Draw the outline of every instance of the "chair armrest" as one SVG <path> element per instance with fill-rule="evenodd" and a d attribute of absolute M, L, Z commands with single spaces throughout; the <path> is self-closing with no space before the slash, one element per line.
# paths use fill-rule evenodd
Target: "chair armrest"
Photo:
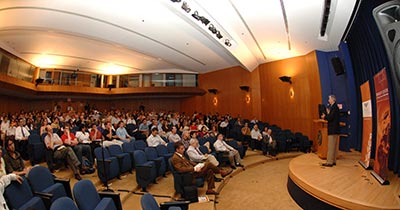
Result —
<path fill-rule="evenodd" d="M 70 183 L 70 179 L 60 178 L 55 177 L 54 180 L 57 183 L 61 183 L 63 186 L 66 192 L 67 196 L 71 198 L 72 200 L 73 196 L 72 198 L 72 193 Z"/>
<path fill-rule="evenodd" d="M 34 195 L 40 197 L 45 205 L 46 209 L 50 209 L 52 197 L 53 197 L 53 194 L 41 192 L 33 192 Z"/>
<path fill-rule="evenodd" d="M 118 210 L 122 210 L 122 206 L 120 198 L 120 194 L 119 193 L 111 192 L 98 192 L 101 199 L 105 197 L 107 197 L 112 199 L 117 209 Z"/>
<path fill-rule="evenodd" d="M 160 209 L 163 210 L 168 210 L 170 206 L 171 207 L 174 206 L 179 207 L 183 210 L 187 210 L 190 203 L 190 201 L 175 201 L 171 202 L 166 202 L 160 203 Z"/>

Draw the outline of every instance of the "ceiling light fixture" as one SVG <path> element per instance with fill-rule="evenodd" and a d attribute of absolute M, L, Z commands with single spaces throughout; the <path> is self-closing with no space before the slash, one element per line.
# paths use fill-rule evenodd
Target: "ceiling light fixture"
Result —
<path fill-rule="evenodd" d="M 201 22 L 206 26 L 211 22 L 206 18 L 203 16 L 201 16 L 200 19 Z"/>
<path fill-rule="evenodd" d="M 181 2 L 181 0 L 170 0 L 175 3 Z"/>
<path fill-rule="evenodd" d="M 215 28 L 213 24 L 210 24 L 209 29 L 213 34 L 216 34 L 217 33 L 217 29 Z"/>
<path fill-rule="evenodd" d="M 221 31 L 217 31 L 216 36 L 219 40 L 220 39 L 223 38 L 223 37 L 220 32 Z"/>
<path fill-rule="evenodd" d="M 225 41 L 225 45 L 229 47 L 233 46 L 232 45 L 229 39 L 226 39 Z"/>
<path fill-rule="evenodd" d="M 195 11 L 192 15 L 192 17 L 196 19 L 196 20 L 200 20 L 200 15 L 199 17 L 198 11 Z"/>
<path fill-rule="evenodd" d="M 192 10 L 191 9 L 188 5 L 187 2 L 184 1 L 182 4 L 181 8 L 187 13 L 188 13 Z"/>

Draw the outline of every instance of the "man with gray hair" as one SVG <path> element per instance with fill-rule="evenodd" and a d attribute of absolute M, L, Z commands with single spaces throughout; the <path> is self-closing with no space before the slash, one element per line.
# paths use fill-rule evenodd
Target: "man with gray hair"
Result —
<path fill-rule="evenodd" d="M 199 143 L 197 139 L 192 138 L 190 141 L 190 145 L 187 150 L 186 152 L 188 156 L 191 161 L 199 163 L 201 162 L 208 161 L 215 166 L 218 166 L 219 164 L 219 163 L 216 158 L 212 155 L 204 154 L 199 150 Z"/>
<path fill-rule="evenodd" d="M 328 121 L 328 143 L 327 162 L 323 164 L 322 165 L 322 166 L 331 167 L 335 165 L 336 165 L 336 158 L 337 156 L 336 151 L 340 129 L 339 125 L 340 121 L 340 112 L 338 107 L 336 103 L 336 97 L 333 95 L 329 95 L 328 101 L 329 103 L 329 107 L 327 107 L 326 112 L 327 114 L 323 113 L 320 118 Z"/>

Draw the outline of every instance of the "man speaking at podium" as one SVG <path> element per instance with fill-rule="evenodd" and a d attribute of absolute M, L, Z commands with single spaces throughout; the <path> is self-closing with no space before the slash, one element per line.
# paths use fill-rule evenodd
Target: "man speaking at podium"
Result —
<path fill-rule="evenodd" d="M 336 97 L 333 95 L 329 95 L 328 101 L 329 105 L 326 110 L 327 114 L 323 113 L 322 112 L 321 119 L 324 119 L 328 121 L 328 145 L 327 158 L 327 162 L 322 164 L 322 166 L 331 167 L 335 165 L 336 165 L 336 158 L 337 156 L 336 151 L 340 130 L 339 126 L 340 116 L 339 109 L 336 103 Z"/>

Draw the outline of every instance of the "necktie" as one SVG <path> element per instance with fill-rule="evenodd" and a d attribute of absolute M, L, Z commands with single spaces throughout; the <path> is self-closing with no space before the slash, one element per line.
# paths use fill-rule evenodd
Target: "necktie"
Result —
<path fill-rule="evenodd" d="M 197 148 L 195 148 L 195 149 L 199 155 L 203 155 L 199 149 Z"/>
<path fill-rule="evenodd" d="M 24 131 L 22 126 L 21 128 L 21 132 L 23 137 L 25 137 Z"/>

